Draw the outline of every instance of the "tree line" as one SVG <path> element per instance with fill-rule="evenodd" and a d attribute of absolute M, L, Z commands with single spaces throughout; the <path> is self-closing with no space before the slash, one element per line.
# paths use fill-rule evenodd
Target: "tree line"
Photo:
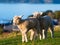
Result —
<path fill-rule="evenodd" d="M 0 0 L 0 2 L 2 2 L 5 3 L 3 2 L 8 3 L 41 3 L 43 1 L 39 0 Z"/>

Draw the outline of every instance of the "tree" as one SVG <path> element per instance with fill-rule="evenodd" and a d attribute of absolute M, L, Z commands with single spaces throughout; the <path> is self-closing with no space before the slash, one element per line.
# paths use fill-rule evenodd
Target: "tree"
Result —
<path fill-rule="evenodd" d="M 55 11 L 55 18 L 58 19 L 60 18 L 60 11 Z"/>

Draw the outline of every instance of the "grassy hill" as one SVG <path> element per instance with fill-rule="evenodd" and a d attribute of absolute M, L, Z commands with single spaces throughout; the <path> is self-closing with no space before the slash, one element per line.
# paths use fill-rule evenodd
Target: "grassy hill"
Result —
<path fill-rule="evenodd" d="M 55 31 L 54 35 L 55 35 L 54 39 L 51 38 L 51 36 L 50 36 L 50 32 L 48 32 L 48 39 L 45 39 L 45 40 L 39 40 L 39 38 L 36 39 L 32 41 L 29 40 L 27 43 L 26 42 L 25 43 L 22 43 L 22 41 L 21 40 L 22 38 L 21 38 L 21 34 L 20 33 L 16 34 L 15 32 L 9 33 L 7 34 L 7 33 L 4 33 L 4 34 L 0 35 L 0 45 L 60 45 L 60 28 L 59 29 L 57 27 L 54 29 L 58 31 Z M 28 37 L 29 37 L 29 36 Z M 29 38 L 28 39 L 29 39 Z"/>

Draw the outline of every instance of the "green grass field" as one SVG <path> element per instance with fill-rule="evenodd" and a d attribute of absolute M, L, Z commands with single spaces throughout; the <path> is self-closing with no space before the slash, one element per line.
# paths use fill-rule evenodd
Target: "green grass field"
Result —
<path fill-rule="evenodd" d="M 26 44 L 26 42 L 24 43 L 22 43 L 21 39 L 21 35 L 17 35 L 14 33 L 12 33 L 7 36 L 5 36 L 7 38 L 3 38 L 4 36 L 0 35 L 0 45 L 60 45 L 60 31 L 55 31 L 54 35 L 55 35 L 54 39 L 52 39 L 49 32 L 48 33 L 48 38 L 43 40 L 39 40 L 39 38 L 36 39 L 32 41 L 29 40 Z M 14 37 L 14 35 L 15 35 L 15 36 Z"/>

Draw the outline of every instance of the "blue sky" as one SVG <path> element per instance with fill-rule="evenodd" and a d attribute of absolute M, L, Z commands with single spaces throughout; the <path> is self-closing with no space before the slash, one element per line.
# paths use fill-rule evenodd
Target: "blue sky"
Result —
<path fill-rule="evenodd" d="M 27 18 L 28 16 L 29 15 L 36 11 L 42 12 L 48 10 L 54 10 L 52 11 L 60 10 L 60 4 L 0 4 L 0 20 L 3 19 L 12 19 L 14 17 L 12 16 L 19 15 L 24 15 L 23 19 L 24 18 Z"/>

